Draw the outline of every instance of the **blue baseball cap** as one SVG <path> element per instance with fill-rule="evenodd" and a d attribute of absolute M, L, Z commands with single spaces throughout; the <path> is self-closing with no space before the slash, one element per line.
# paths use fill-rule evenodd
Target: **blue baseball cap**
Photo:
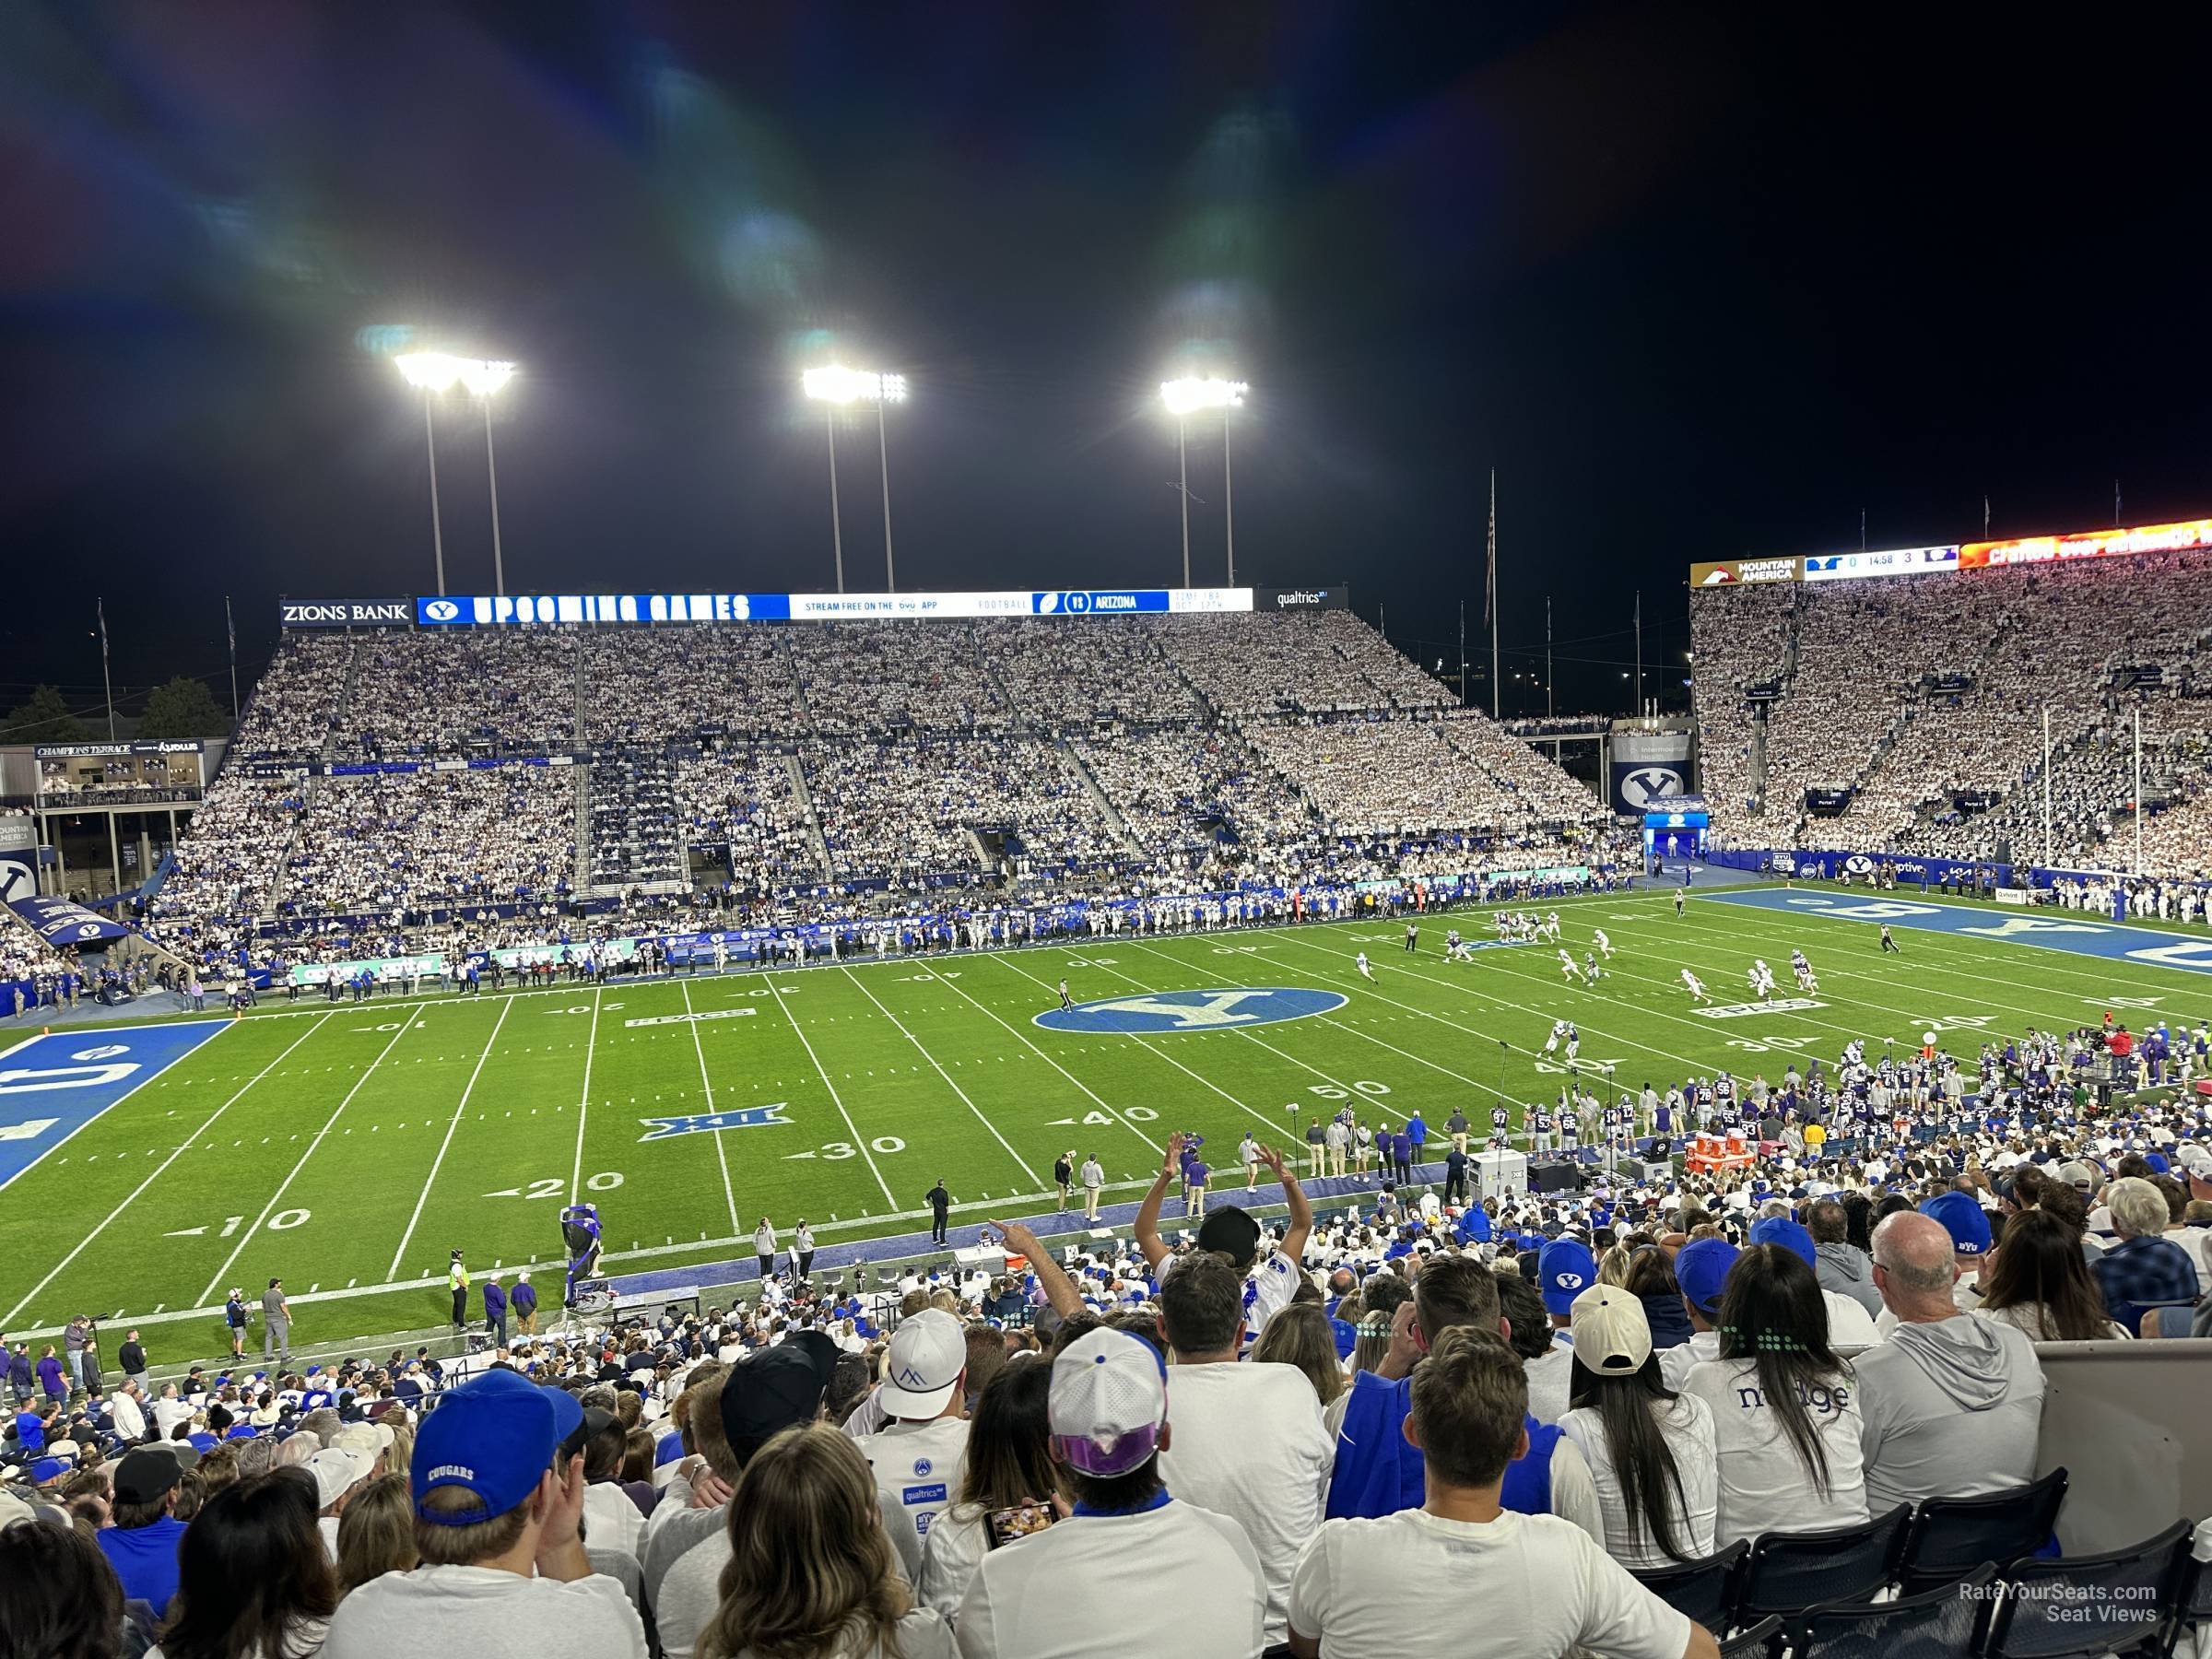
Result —
<path fill-rule="evenodd" d="M 1547 1312 L 1554 1315 L 1570 1315 L 1575 1298 L 1596 1282 L 1596 1264 L 1588 1247 L 1572 1239 L 1559 1238 L 1544 1244 L 1538 1257 L 1537 1284 Z"/>
<path fill-rule="evenodd" d="M 1759 1220 L 1749 1230 L 1748 1240 L 1752 1245 L 1771 1244 L 1784 1249 L 1798 1256 L 1808 1267 L 1817 1267 L 1817 1255 L 1814 1244 L 1806 1229 L 1792 1218 L 1774 1217 Z"/>
<path fill-rule="evenodd" d="M 1988 1218 L 1977 1199 L 1963 1191 L 1949 1191 L 1927 1200 L 1919 1206 L 1920 1212 L 1938 1221 L 1951 1236 L 1956 1255 L 1983 1255 L 1989 1252 L 1993 1237 Z"/>
<path fill-rule="evenodd" d="M 30 1480 L 37 1485 L 42 1485 L 58 1478 L 69 1472 L 72 1465 L 60 1458 L 44 1457 L 32 1464 L 29 1470 Z"/>
<path fill-rule="evenodd" d="M 563 1436 L 553 1392 L 540 1388 L 512 1371 L 493 1371 L 446 1394 L 422 1418 L 411 1464 L 411 1490 L 418 1517 L 437 1525 L 473 1524 L 506 1513 L 528 1500 L 550 1467 Z M 424 1507 L 430 1492 L 458 1487 L 478 1500 L 475 1507 L 459 1511 Z M 571 1400 L 574 1415 L 570 1427 L 581 1421 L 581 1408 Z"/>
<path fill-rule="evenodd" d="M 1700 1312 L 1710 1314 L 1717 1312 L 1726 1279 L 1740 1253 L 1736 1246 L 1719 1238 L 1703 1238 L 1689 1241 L 1677 1252 L 1674 1264 L 1677 1279 L 1683 1295 Z"/>
<path fill-rule="evenodd" d="M 2155 1174 L 2165 1174 L 2170 1172 L 2171 1167 L 2170 1159 L 2162 1153 L 2154 1151 L 2145 1154 L 2146 1164 Z"/>

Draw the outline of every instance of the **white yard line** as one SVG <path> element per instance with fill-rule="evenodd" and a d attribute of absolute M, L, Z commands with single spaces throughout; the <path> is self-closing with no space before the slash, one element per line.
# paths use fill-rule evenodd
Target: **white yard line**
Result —
<path fill-rule="evenodd" d="M 969 1108 L 1031 1181 L 1041 1185 L 1042 1180 L 922 1042 L 858 978 L 848 971 L 848 976 L 876 1007 L 917 1050 L 942 1079 Z"/>
<path fill-rule="evenodd" d="M 841 1096 L 788 1004 L 784 994 L 771 982 L 772 999 L 786 1016 L 853 1137 L 853 1144 L 865 1159 L 888 1204 L 895 1213 L 899 1206 L 875 1159 L 871 1148 L 844 1105 Z"/>
<path fill-rule="evenodd" d="M 229 1276 L 237 1260 L 314 1151 L 368 1079 L 414 1023 L 416 1016 L 411 1013 L 350 1088 L 324 1124 L 311 1140 L 308 1147 L 263 1208 L 253 1226 L 242 1230 L 232 1252 L 210 1281 L 199 1300 L 206 1302 Z"/>
<path fill-rule="evenodd" d="M 272 1072 L 294 1050 L 322 1029 L 320 1022 L 293 1041 L 194 1129 L 131 1194 L 81 1240 L 9 1312 L 3 1323 L 12 1324 L 29 1304 L 97 1238 L 126 1210 L 234 1104 Z"/>
<path fill-rule="evenodd" d="M 1144 1132 L 1135 1123 L 1102 1099 L 1018 1029 L 950 980 L 940 977 L 940 982 L 999 1024 L 1065 1077 L 1102 1110 L 1127 1127 L 1157 1153 L 1164 1153 L 1165 1147 Z"/>
<path fill-rule="evenodd" d="M 595 1046 L 596 1030 L 604 987 L 595 987 L 591 1020 L 582 1085 L 580 1096 L 579 1119 L 574 1162 L 572 1169 L 570 1205 L 579 1202 L 582 1181 L 581 1169 L 588 1112 L 589 1095 Z"/>
<path fill-rule="evenodd" d="M 692 1037 L 700 1075 L 707 1112 L 712 1115 L 715 1111 L 712 1087 L 710 1079 L 688 979 L 683 985 L 683 997 L 687 1017 L 686 1022 Z M 733 1235 L 741 1230 L 724 1141 L 723 1132 L 717 1128 L 712 1135 L 717 1156 Z M 580 1125 L 579 1159 L 581 1156 L 581 1129 Z"/>
<path fill-rule="evenodd" d="M 514 1002 L 511 1000 L 503 1005 L 490 1034 L 460 1099 L 406 1228 L 387 1275 L 396 1277 L 406 1251 L 442 1163 L 444 1157 L 484 1067 L 496 1043 L 500 1031 Z"/>

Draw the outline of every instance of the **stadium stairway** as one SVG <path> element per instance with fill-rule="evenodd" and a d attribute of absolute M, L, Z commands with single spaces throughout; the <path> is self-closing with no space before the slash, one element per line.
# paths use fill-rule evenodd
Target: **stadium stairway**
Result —
<path fill-rule="evenodd" d="M 1131 856 L 1142 861 L 1147 853 L 1084 759 L 1077 747 L 1065 737 L 1057 737 L 1052 740 L 1065 764 L 1081 782 L 1101 818 L 1114 832 Z"/>
<path fill-rule="evenodd" d="M 803 813 L 818 868 L 825 878 L 831 877 L 833 866 L 813 796 L 799 755 L 794 751 L 782 756 L 782 764 L 787 768 L 795 799 Z"/>
<path fill-rule="evenodd" d="M 586 764 L 572 767 L 575 777 L 574 866 L 572 880 L 573 889 L 581 894 L 590 888 L 592 859 L 590 776 L 592 769 Z"/>

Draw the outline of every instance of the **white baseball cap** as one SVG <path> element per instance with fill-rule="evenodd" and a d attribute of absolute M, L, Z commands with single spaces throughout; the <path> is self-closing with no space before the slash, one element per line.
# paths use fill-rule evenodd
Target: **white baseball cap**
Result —
<path fill-rule="evenodd" d="M 1574 1361 L 1597 1375 L 1630 1375 L 1640 1371 L 1653 1350 L 1647 1315 L 1640 1300 L 1623 1288 L 1600 1283 L 1580 1293 L 1571 1305 Z"/>
<path fill-rule="evenodd" d="M 373 1458 L 340 1445 L 319 1450 L 308 1460 L 307 1468 L 317 1483 L 319 1510 L 326 1510 L 351 1488 L 368 1477 L 373 1466 Z"/>
<path fill-rule="evenodd" d="M 940 1309 L 926 1309 L 903 1321 L 890 1337 L 886 1375 L 879 1393 L 879 1403 L 889 1417 L 911 1419 L 934 1418 L 943 1410 L 965 1371 L 967 1356 L 965 1333 L 959 1320 Z"/>
<path fill-rule="evenodd" d="M 1109 1327 L 1086 1333 L 1053 1359 L 1048 1399 L 1049 1424 L 1060 1453 L 1072 1466 L 1092 1476 L 1109 1477 L 1127 1474 L 1153 1456 L 1167 1413 L 1166 1368 L 1161 1352 L 1140 1338 Z"/>
<path fill-rule="evenodd" d="M 330 1444 L 360 1453 L 371 1461 L 391 1448 L 394 1442 L 394 1434 L 390 1427 L 380 1421 L 365 1421 L 342 1427 L 333 1438 Z"/>

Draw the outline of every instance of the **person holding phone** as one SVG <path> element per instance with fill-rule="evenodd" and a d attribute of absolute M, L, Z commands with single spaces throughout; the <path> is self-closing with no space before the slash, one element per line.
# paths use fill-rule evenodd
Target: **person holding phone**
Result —
<path fill-rule="evenodd" d="M 1048 1406 L 1052 1367 L 1037 1356 L 1023 1353 L 991 1380 L 977 1401 L 971 1422 L 966 1462 L 956 1502 L 936 1517 L 924 1541 L 917 1593 L 921 1604 L 953 1620 L 983 1557 L 1064 1519 L 1069 1512 L 1051 1458 Z"/>

